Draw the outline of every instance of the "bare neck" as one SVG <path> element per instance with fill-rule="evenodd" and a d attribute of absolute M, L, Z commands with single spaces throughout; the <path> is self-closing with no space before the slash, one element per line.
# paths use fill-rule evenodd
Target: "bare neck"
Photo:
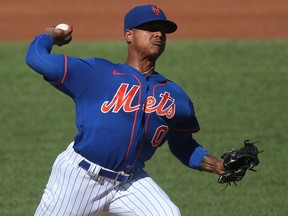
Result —
<path fill-rule="evenodd" d="M 136 69 L 144 75 L 147 76 L 153 74 L 155 71 L 155 61 L 153 61 L 145 59 L 132 58 L 128 56 L 128 57 L 125 62 L 125 64 L 127 64 Z"/>

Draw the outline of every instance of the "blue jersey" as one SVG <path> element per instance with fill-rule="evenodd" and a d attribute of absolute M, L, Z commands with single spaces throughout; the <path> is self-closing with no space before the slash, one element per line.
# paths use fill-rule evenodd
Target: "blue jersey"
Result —
<path fill-rule="evenodd" d="M 173 154 L 181 160 L 185 165 L 196 168 L 207 153 L 192 137 L 191 133 L 199 131 L 199 127 L 191 100 L 185 92 L 176 84 L 157 73 L 147 76 L 127 64 L 116 64 L 101 58 L 76 58 L 60 54 L 50 54 L 54 41 L 49 35 L 41 34 L 31 43 L 26 58 L 27 64 L 40 74 L 55 87 L 69 96 L 76 102 L 76 123 L 78 131 L 74 139 L 74 150 L 92 162 L 113 170 L 127 170 L 143 168 L 146 161 L 150 159 L 158 147 L 167 141 Z"/>

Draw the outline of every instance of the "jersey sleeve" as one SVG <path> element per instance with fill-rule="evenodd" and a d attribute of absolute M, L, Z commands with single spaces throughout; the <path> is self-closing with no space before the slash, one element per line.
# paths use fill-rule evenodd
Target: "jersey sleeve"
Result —
<path fill-rule="evenodd" d="M 195 112 L 193 104 L 189 97 L 186 95 L 184 96 L 182 96 L 180 100 L 182 102 L 181 103 L 177 105 L 177 114 L 175 117 L 175 125 L 173 129 L 175 131 L 182 132 L 195 133 L 199 131 L 201 129 L 200 128 Z"/>
<path fill-rule="evenodd" d="M 54 42 L 52 38 L 45 34 L 41 34 L 40 36 L 36 37 L 29 47 L 26 56 L 26 62 L 33 70 L 42 75 L 43 75 L 44 79 L 61 91 L 67 94 L 73 98 L 78 97 L 84 90 L 90 81 L 93 73 L 93 69 L 89 64 L 90 61 L 77 58 L 70 57 L 62 54 L 51 54 L 52 47 Z"/>
<path fill-rule="evenodd" d="M 48 80 L 55 81 L 61 80 L 63 76 L 64 72 L 65 65 L 64 64 L 64 59 L 63 55 L 57 54 L 53 54 L 55 55 L 50 54 L 54 42 L 52 37 L 49 36 L 45 34 L 35 37 L 34 41 L 29 45 L 28 51 L 26 55 L 26 62 L 33 70 L 42 75 Z"/>
<path fill-rule="evenodd" d="M 172 92 L 172 98 L 174 98 L 174 101 L 176 109 L 175 115 L 173 118 L 174 122 L 173 131 L 183 132 L 194 133 L 199 132 L 200 128 L 195 112 L 193 103 L 189 96 L 187 94 L 179 85 L 174 82 L 170 80 L 169 81 L 169 89 L 168 91 Z"/>
<path fill-rule="evenodd" d="M 205 156 L 209 153 L 193 138 L 191 133 L 175 131 L 170 134 L 170 135 L 168 139 L 168 144 L 171 151 L 174 155 L 177 158 L 185 165 L 193 169 L 198 169 L 201 162 L 204 156 Z"/>
<path fill-rule="evenodd" d="M 50 82 L 54 87 L 75 99 L 79 97 L 85 90 L 91 81 L 93 76 L 95 75 L 94 70 L 91 65 L 91 61 L 94 61 L 94 59 L 82 59 L 64 56 L 64 69 L 62 77 L 60 80 L 54 81 L 50 81 Z"/>
<path fill-rule="evenodd" d="M 167 140 L 170 149 L 173 154 L 185 165 L 189 167 L 194 169 L 198 169 L 201 162 L 204 156 L 208 154 L 206 150 L 194 139 L 192 134 L 199 131 L 200 127 L 197 119 L 195 113 L 194 107 L 192 101 L 188 95 L 178 86 L 174 85 L 174 89 L 176 89 L 178 94 L 177 93 L 175 98 L 176 106 L 176 114 L 174 120 L 174 124 Z"/>

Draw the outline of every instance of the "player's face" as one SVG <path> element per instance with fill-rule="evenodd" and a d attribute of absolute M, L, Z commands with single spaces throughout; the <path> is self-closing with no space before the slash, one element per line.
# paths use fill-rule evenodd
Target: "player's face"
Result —
<path fill-rule="evenodd" d="M 152 57 L 156 59 L 162 54 L 165 49 L 166 41 L 166 29 L 161 22 L 151 22 L 149 23 L 143 24 L 131 30 L 131 44 L 133 51 L 135 51 L 144 56 L 148 56 Z"/>

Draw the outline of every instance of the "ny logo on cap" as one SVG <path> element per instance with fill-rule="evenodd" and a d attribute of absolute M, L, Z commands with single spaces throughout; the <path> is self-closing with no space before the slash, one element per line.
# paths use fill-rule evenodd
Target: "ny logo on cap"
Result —
<path fill-rule="evenodd" d="M 160 8 L 159 8 L 156 6 L 152 6 L 152 10 L 156 15 L 160 15 L 161 11 Z"/>

